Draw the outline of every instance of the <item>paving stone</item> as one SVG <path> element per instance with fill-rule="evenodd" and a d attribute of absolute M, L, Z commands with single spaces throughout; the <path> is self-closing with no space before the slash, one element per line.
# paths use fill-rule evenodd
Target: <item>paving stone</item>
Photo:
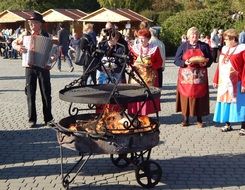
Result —
<path fill-rule="evenodd" d="M 207 126 L 199 130 L 195 125 L 196 121 L 194 117 L 189 119 L 193 125 L 183 129 L 180 124 L 181 120 L 181 113 L 175 113 L 175 103 L 177 68 L 173 63 L 173 59 L 168 59 L 164 73 L 164 85 L 162 89 L 161 106 L 162 110 L 159 114 L 160 124 L 160 144 L 152 149 L 151 158 L 159 164 L 163 172 L 161 180 L 154 189 L 160 190 L 167 189 L 214 189 L 218 190 L 223 189 L 241 190 L 245 189 L 245 148 L 244 144 L 245 138 L 238 136 L 238 129 L 241 127 L 237 124 L 233 126 L 236 130 L 228 133 L 221 133 L 219 124 L 215 124 L 212 120 L 212 114 L 214 110 L 216 97 L 216 90 L 211 87 L 213 77 L 216 65 L 212 65 L 209 69 L 210 93 L 210 108 L 211 114 L 203 118 Z M 27 116 L 26 97 L 24 93 L 25 79 L 24 70 L 21 66 L 21 60 L 4 60 L 0 57 L 0 132 L 0 190 L 56 190 L 63 189 L 60 171 L 60 152 L 55 130 L 41 126 L 43 122 L 41 98 L 39 88 L 37 91 L 37 105 L 38 121 L 39 127 L 35 129 L 26 128 Z M 88 162 L 70 186 L 74 189 L 110 190 L 113 189 L 122 190 L 126 189 L 140 190 L 143 188 L 137 183 L 134 170 L 138 167 L 131 165 L 122 170 L 119 169 L 111 163 L 110 155 L 104 154 L 102 155 L 92 155 Z M 81 75 L 79 71 L 80 68 L 75 65 L 75 70 L 73 73 L 67 72 L 57 72 L 54 68 L 51 72 L 52 94 L 52 107 L 54 118 L 58 121 L 63 118 L 68 116 L 69 103 L 59 100 L 59 90 Z M 73 166 L 79 158 L 78 152 L 66 149 L 63 149 L 64 157 L 64 173 Z M 64 62 L 63 69 L 68 71 L 69 69 Z"/>

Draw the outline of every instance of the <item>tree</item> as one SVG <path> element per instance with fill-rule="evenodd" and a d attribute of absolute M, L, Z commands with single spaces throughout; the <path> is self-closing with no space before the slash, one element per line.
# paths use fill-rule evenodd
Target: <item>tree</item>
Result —
<path fill-rule="evenodd" d="M 120 8 L 123 6 L 124 2 L 123 1 L 115 0 L 98 0 L 98 2 L 100 5 L 100 6 L 108 8 L 117 8 L 115 7 Z"/>
<path fill-rule="evenodd" d="M 201 0 L 176 0 L 180 5 L 181 3 L 182 9 L 183 10 L 199 10 L 203 8 L 203 1 Z"/>
<path fill-rule="evenodd" d="M 232 1 L 232 6 L 237 9 L 239 9 L 245 11 L 245 0 L 238 0 L 236 1 Z"/>
<path fill-rule="evenodd" d="M 0 9 L 1 11 L 8 10 L 23 10 L 32 9 L 32 7 L 30 5 L 30 1 L 28 0 L 4 0 L 6 1 L 2 1 L 0 4 Z"/>
<path fill-rule="evenodd" d="M 152 0 L 120 0 L 97 0 L 101 7 L 112 8 L 127 8 L 133 10 L 137 12 L 139 12 L 143 10 L 151 9 L 152 1 Z"/>
<path fill-rule="evenodd" d="M 51 0 L 53 1 L 47 0 L 6 0 L 0 2 L 0 10 L 36 10 L 42 12 L 52 8 L 64 8 L 69 9 L 67 8 L 74 9 L 79 9 L 84 11 L 85 12 L 89 12 L 97 10 L 99 7 L 97 0 Z"/>
<path fill-rule="evenodd" d="M 181 10 L 181 4 L 175 0 L 153 0 L 152 5 L 153 10 L 156 11 L 172 11 L 177 12 Z"/>
<path fill-rule="evenodd" d="M 206 8 L 220 10 L 228 8 L 226 7 L 231 7 L 232 1 L 234 0 L 225 0 L 227 1 L 221 0 L 204 0 L 203 4 L 205 7 Z"/>
<path fill-rule="evenodd" d="M 203 3 L 201 1 L 197 0 L 188 0 L 190 1 L 186 1 L 185 6 L 185 10 L 199 10 L 203 8 Z"/>
<path fill-rule="evenodd" d="M 195 26 L 199 29 L 200 32 L 206 34 L 210 34 L 211 30 L 215 28 L 227 29 L 231 27 L 233 23 L 229 17 L 228 10 L 223 11 L 219 11 L 211 9 L 201 9 L 203 10 L 183 11 L 175 15 L 170 17 L 163 23 L 162 24 L 163 35 L 162 37 L 165 44 L 168 47 L 167 52 L 169 54 L 174 54 L 176 50 L 180 43 L 182 34 L 186 34 L 186 32 L 190 27 Z"/>

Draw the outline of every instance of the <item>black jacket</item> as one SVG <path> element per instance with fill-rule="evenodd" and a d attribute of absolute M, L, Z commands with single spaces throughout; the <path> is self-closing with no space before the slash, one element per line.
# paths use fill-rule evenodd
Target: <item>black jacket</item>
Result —
<path fill-rule="evenodd" d="M 109 58 L 112 57 L 114 58 L 114 62 L 117 66 L 117 68 L 113 71 L 117 73 L 121 72 L 123 65 L 123 60 L 120 56 L 125 55 L 125 49 L 124 45 L 120 44 L 117 44 L 111 48 L 108 43 L 108 41 L 105 41 L 99 44 L 99 49 L 103 51 L 104 53 L 104 55 L 101 55 L 100 60 L 105 56 Z M 119 56 L 117 56 L 118 54 Z"/>

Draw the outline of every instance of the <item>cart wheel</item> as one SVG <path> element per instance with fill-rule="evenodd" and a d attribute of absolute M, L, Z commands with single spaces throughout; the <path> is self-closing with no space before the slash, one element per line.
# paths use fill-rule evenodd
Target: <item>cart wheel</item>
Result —
<path fill-rule="evenodd" d="M 111 154 L 110 157 L 113 164 L 119 168 L 124 168 L 128 166 L 131 162 L 133 158 L 133 154 Z"/>
<path fill-rule="evenodd" d="M 138 182 L 142 187 L 147 188 L 152 188 L 159 183 L 160 180 L 162 175 L 162 170 L 160 166 L 160 165 L 153 161 L 148 160 L 143 162 L 136 168 L 135 172 L 136 176 L 137 183 Z"/>
<path fill-rule="evenodd" d="M 63 187 L 67 190 L 69 190 L 69 180 L 65 179 L 63 179 L 62 183 Z"/>

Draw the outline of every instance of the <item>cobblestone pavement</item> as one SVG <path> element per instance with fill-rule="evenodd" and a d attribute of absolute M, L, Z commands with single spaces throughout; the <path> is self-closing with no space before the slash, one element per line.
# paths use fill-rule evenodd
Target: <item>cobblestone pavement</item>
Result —
<path fill-rule="evenodd" d="M 245 138 L 238 135 L 239 124 L 234 126 L 235 130 L 227 133 L 221 133 L 219 128 L 212 121 L 213 114 L 204 118 L 206 127 L 201 129 L 196 127 L 194 118 L 190 121 L 194 124 L 185 129 L 180 126 L 181 118 L 179 113 L 175 113 L 175 97 L 177 69 L 169 58 L 164 75 L 164 87 L 162 88 L 160 120 L 161 122 L 160 130 L 161 132 L 160 137 L 161 143 L 152 149 L 151 159 L 157 162 L 162 167 L 163 175 L 159 184 L 154 189 L 239 189 L 245 189 Z M 24 92 L 25 81 L 24 70 L 21 66 L 21 60 L 7 60 L 0 58 L 0 145 L 0 190 L 53 190 L 63 189 L 61 181 L 60 170 L 60 156 L 55 131 L 43 125 L 42 114 L 42 107 L 39 89 L 37 97 L 38 119 L 39 128 L 33 129 L 26 128 L 27 110 L 26 99 Z M 101 190 L 112 189 L 143 189 L 139 185 L 136 180 L 134 171 L 135 167 L 131 165 L 124 169 L 119 169 L 112 164 L 109 155 L 93 155 L 71 185 L 70 188 L 75 190 L 86 189 Z M 67 84 L 79 77 L 79 67 L 75 67 L 75 72 L 70 73 L 66 63 L 63 63 L 63 72 L 58 72 L 55 68 L 51 71 L 53 114 L 57 122 L 68 115 L 68 111 L 69 103 L 60 100 L 58 92 L 61 89 Z M 66 168 L 73 166 L 76 161 L 80 158 L 77 152 L 64 149 L 65 163 Z M 216 92 L 211 86 L 210 82 L 210 99 L 211 113 L 213 113 L 215 101 Z M 216 65 L 213 65 L 209 70 L 210 81 L 213 75 Z"/>

